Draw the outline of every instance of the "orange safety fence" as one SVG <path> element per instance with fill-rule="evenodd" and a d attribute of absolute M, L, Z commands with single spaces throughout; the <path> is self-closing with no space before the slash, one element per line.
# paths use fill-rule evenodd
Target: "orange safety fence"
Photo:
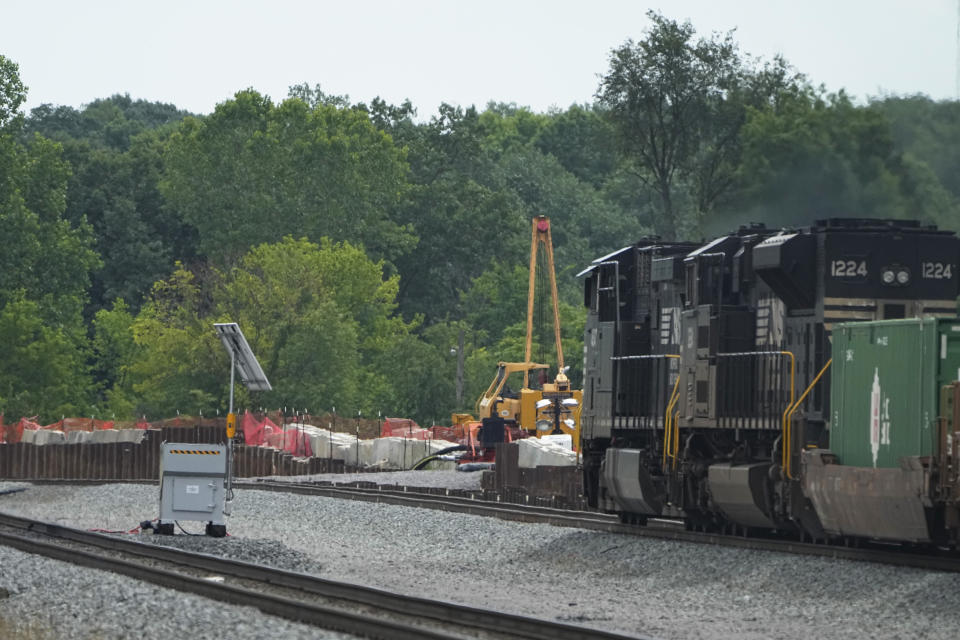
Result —
<path fill-rule="evenodd" d="M 339 432 L 355 432 L 361 438 L 396 436 L 422 440 L 438 439 L 466 443 L 469 434 L 463 425 L 451 427 L 442 426 L 420 427 L 413 419 L 399 418 L 386 418 L 381 425 L 378 420 L 352 418 L 331 414 L 312 416 L 308 414 L 288 415 L 279 410 L 265 413 L 244 412 L 240 424 L 244 442 L 249 445 L 271 447 L 299 456 L 312 456 L 309 434 L 290 425 L 311 425 Z M 20 443 L 25 430 L 91 431 L 109 429 L 144 429 L 172 427 L 225 426 L 225 417 L 210 418 L 181 415 L 160 421 L 147 421 L 144 417 L 128 422 L 74 417 L 62 419 L 47 425 L 36 423 L 36 416 L 20 419 L 13 423 L 6 423 L 0 413 L 0 443 Z M 286 430 L 277 424 L 286 424 Z"/>
<path fill-rule="evenodd" d="M 465 426 L 461 424 L 450 427 L 437 425 L 430 427 L 429 431 L 432 433 L 432 439 L 443 440 L 453 442 L 459 442 L 464 439 L 466 435 Z"/>
<path fill-rule="evenodd" d="M 246 410 L 241 421 L 241 428 L 245 443 L 250 446 L 267 446 L 301 457 L 309 457 L 313 455 L 309 435 L 302 429 L 298 430 L 295 426 L 288 425 L 286 430 L 280 427 L 267 415 L 260 417 Z"/>
<path fill-rule="evenodd" d="M 49 429 L 58 430 L 66 432 L 73 431 L 90 431 L 107 429 L 111 429 L 115 427 L 115 421 L 108 421 L 83 418 L 64 418 L 58 421 L 40 428 L 45 429 Z"/>
<path fill-rule="evenodd" d="M 421 427 L 413 419 L 386 417 L 380 429 L 380 437 L 405 437 L 411 439 L 428 439 L 429 435 L 429 431 Z"/>
<path fill-rule="evenodd" d="M 311 443 L 309 435 L 304 430 L 294 427 L 273 435 L 268 441 L 268 445 L 295 456 L 304 457 L 309 457 L 313 455 Z"/>
<path fill-rule="evenodd" d="M 281 431 L 279 427 L 267 416 L 259 419 L 254 416 L 251 412 L 246 411 L 242 417 L 241 426 L 241 430 L 243 434 L 245 443 L 249 445 L 258 446 L 263 446 L 268 438 Z"/>
<path fill-rule="evenodd" d="M 452 442 L 459 442 L 465 444 L 469 437 L 467 423 L 451 426 L 445 426 L 435 425 L 428 428 L 421 427 L 411 419 L 387 417 L 381 428 L 380 437 L 401 437 L 419 440 L 444 440 Z"/>
<path fill-rule="evenodd" d="M 84 431 L 88 432 L 120 428 L 134 428 L 138 429 L 159 428 L 166 426 L 192 426 L 206 424 L 214 425 L 222 423 L 222 420 L 200 419 L 179 416 L 175 419 L 150 423 L 144 419 L 140 419 L 134 422 L 120 422 L 112 420 L 101 420 L 90 418 L 69 417 L 46 425 L 42 425 L 35 421 L 37 417 L 23 418 L 14 423 L 5 423 L 0 415 L 0 442 L 13 444 L 21 442 L 24 431 L 54 430 L 66 433 L 77 431 Z"/>

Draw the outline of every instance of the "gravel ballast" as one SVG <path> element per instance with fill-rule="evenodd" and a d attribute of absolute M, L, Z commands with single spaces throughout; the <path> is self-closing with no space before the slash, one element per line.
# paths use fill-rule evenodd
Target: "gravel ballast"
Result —
<path fill-rule="evenodd" d="M 254 608 L 230 605 L 156 586 L 108 572 L 90 569 L 25 553 L 0 545 L 0 594 L 7 593 L 6 597 L 0 598 L 0 638 L 41 638 L 112 639 L 146 637 L 157 638 L 225 638 L 251 640 L 270 638 L 315 639 L 348 639 L 353 637 L 261 614 Z"/>
<path fill-rule="evenodd" d="M 174 544 L 400 592 L 664 638 L 775 638 L 818 637 L 868 638 L 891 637 L 955 638 L 960 624 L 960 575 L 851 562 L 665 541 L 532 524 L 506 522 L 475 516 L 362 502 L 239 489 L 227 527 L 232 536 L 226 539 L 141 536 L 144 540 Z M 20 493 L 0 495 L 0 510 L 83 528 L 128 529 L 157 514 L 157 487 L 146 485 L 61 486 L 39 485 Z M 76 583 L 88 570 L 69 567 L 60 571 L 81 576 L 64 579 L 63 599 L 72 599 L 75 591 L 91 591 L 89 583 Z M 18 594 L 19 569 L 10 575 L 4 554 L 0 586 Z M 16 596 L 0 601 L 0 618 L 7 618 Z M 149 625 L 154 615 L 140 609 L 140 625 Z M 46 609 L 47 598 L 34 599 L 37 615 Z M 201 523 L 182 523 L 190 531 L 202 531 Z M 0 491 L 18 485 L 0 482 Z M 102 607 L 108 595 L 95 596 Z"/>

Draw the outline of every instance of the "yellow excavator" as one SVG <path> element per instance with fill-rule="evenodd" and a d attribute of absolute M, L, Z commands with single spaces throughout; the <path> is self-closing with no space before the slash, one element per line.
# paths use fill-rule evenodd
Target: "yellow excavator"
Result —
<path fill-rule="evenodd" d="M 486 391 L 478 400 L 475 407 L 480 422 L 485 425 L 490 424 L 515 425 L 538 437 L 565 434 L 570 435 L 574 449 L 579 449 L 580 413 L 582 390 L 572 390 L 566 372 L 561 341 L 561 333 L 550 221 L 543 215 L 532 220 L 532 230 L 524 362 L 499 362 L 495 377 Z M 554 334 L 557 354 L 557 374 L 553 382 L 544 382 L 541 389 L 530 389 L 530 371 L 550 369 L 550 365 L 531 361 L 537 257 L 540 245 L 544 245 L 552 302 Z M 506 385 L 511 374 L 523 372 L 523 385 L 519 392 L 510 392 Z M 474 419 L 468 414 L 452 414 L 453 424 L 466 424 Z"/>

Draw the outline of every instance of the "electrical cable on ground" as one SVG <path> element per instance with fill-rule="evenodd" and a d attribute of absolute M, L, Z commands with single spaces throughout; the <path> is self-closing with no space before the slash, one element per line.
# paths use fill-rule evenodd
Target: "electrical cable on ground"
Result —
<path fill-rule="evenodd" d="M 112 530 L 100 528 L 96 528 L 86 529 L 90 532 L 112 534 L 132 534 L 139 533 L 144 530 L 153 528 L 152 521 L 143 521 L 138 526 L 128 530 Z"/>
<path fill-rule="evenodd" d="M 189 536 L 204 536 L 207 534 L 201 533 L 191 533 L 187 531 L 180 525 L 179 521 L 175 521 L 176 526 L 185 534 Z"/>

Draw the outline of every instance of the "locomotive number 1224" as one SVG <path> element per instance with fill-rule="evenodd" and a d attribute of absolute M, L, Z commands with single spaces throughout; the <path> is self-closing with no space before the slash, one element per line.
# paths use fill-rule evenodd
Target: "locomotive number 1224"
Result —
<path fill-rule="evenodd" d="M 865 260 L 838 259 L 840 260 L 833 260 L 830 264 L 830 274 L 832 277 L 845 278 L 865 278 L 868 274 L 868 272 Z"/>

